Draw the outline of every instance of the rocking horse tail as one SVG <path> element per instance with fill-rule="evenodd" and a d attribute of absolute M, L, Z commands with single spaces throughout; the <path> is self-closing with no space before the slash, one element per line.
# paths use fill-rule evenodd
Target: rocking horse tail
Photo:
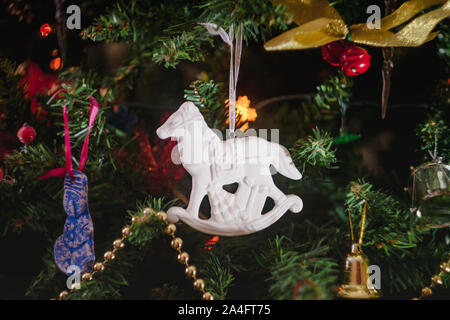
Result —
<path fill-rule="evenodd" d="M 302 175 L 295 166 L 288 150 L 283 146 L 272 142 L 272 164 L 279 173 L 291 179 L 296 180 L 300 180 L 302 177 Z"/>

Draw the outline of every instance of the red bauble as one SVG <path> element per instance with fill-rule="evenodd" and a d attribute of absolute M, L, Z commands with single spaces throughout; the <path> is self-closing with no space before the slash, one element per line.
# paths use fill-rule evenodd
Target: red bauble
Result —
<path fill-rule="evenodd" d="M 371 56 L 366 50 L 360 47 L 356 46 L 351 46 L 344 50 L 340 58 L 340 62 L 341 70 L 348 76 L 356 76 L 365 72 L 369 69 Z"/>
<path fill-rule="evenodd" d="M 4 169 L 0 168 L 0 183 L 3 179 L 3 170 Z"/>
<path fill-rule="evenodd" d="M 345 40 L 339 40 L 327 44 L 321 47 L 322 57 L 323 55 L 324 60 L 333 66 L 339 66 L 340 62 L 340 58 L 345 49 L 349 48 L 349 42 Z"/>
<path fill-rule="evenodd" d="M 35 129 L 27 124 L 28 123 L 24 123 L 24 125 L 18 130 L 17 135 L 18 139 L 23 143 L 26 145 L 27 145 L 33 141 L 35 139 L 36 133 Z"/>

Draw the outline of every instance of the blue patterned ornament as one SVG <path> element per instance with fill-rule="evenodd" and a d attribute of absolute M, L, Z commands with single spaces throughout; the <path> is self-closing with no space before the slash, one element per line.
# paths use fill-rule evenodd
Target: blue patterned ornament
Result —
<path fill-rule="evenodd" d="M 94 245 L 94 232 L 93 223 L 89 213 L 88 204 L 88 197 L 87 176 L 80 171 L 74 169 L 73 173 L 74 177 L 73 181 L 70 175 L 66 173 L 65 177 L 63 206 L 68 216 L 65 222 L 63 234 L 56 240 L 54 248 L 54 256 L 57 266 L 65 273 L 69 275 L 74 271 L 70 268 L 71 273 L 67 271 L 70 266 L 75 266 L 79 268 L 81 273 L 93 271 L 91 270 L 95 260 Z"/>
<path fill-rule="evenodd" d="M 63 106 L 64 129 L 65 151 L 66 167 L 53 169 L 38 178 L 41 180 L 53 177 L 64 177 L 64 191 L 63 206 L 68 216 L 65 222 L 63 234 L 57 238 L 54 248 L 54 259 L 56 264 L 60 270 L 68 275 L 78 272 L 82 273 L 91 271 L 95 260 L 94 245 L 94 229 L 92 220 L 89 213 L 88 204 L 88 194 L 87 177 L 82 171 L 86 163 L 88 154 L 89 135 L 99 110 L 99 105 L 93 96 L 89 97 L 90 105 L 90 110 L 88 127 L 88 131 L 84 141 L 80 157 L 79 166 L 79 170 L 73 170 L 69 128 L 67 106 Z"/>

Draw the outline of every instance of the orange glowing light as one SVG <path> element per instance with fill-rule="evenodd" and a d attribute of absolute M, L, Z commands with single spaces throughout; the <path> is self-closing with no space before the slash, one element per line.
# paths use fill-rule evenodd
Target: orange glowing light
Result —
<path fill-rule="evenodd" d="M 40 32 L 42 37 L 46 37 L 50 34 L 52 30 L 49 24 L 43 24 L 40 28 Z"/>
<path fill-rule="evenodd" d="M 211 250 L 212 248 L 219 240 L 220 239 L 219 236 L 214 236 L 206 242 L 204 246 L 204 250 Z"/>
<path fill-rule="evenodd" d="M 251 122 L 255 121 L 257 117 L 257 113 L 255 108 L 251 108 L 250 105 L 251 101 L 250 100 L 247 96 L 239 96 L 236 102 L 236 115 L 240 117 L 240 124 L 242 124 L 240 128 L 240 129 L 244 131 L 248 129 L 249 125 L 248 123 Z M 226 100 L 226 105 L 228 108 L 228 100 Z M 227 122 L 228 124 L 228 119 Z"/>
<path fill-rule="evenodd" d="M 59 57 L 55 57 L 57 58 L 52 59 L 50 63 L 50 67 L 52 70 L 57 71 L 61 70 L 63 66 L 63 62 L 61 58 Z"/>

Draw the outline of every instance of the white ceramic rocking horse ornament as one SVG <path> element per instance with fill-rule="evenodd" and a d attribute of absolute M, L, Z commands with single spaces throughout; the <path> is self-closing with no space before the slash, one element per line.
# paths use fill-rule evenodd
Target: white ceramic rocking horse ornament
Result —
<path fill-rule="evenodd" d="M 253 233 L 263 229 L 274 223 L 288 210 L 295 212 L 300 212 L 303 206 L 302 200 L 296 195 L 286 195 L 274 184 L 270 170 L 270 164 L 282 175 L 295 180 L 301 179 L 302 175 L 294 165 L 287 149 L 279 144 L 254 136 L 230 139 L 223 141 L 206 124 L 203 117 L 197 107 L 191 102 L 185 102 L 180 107 L 156 132 L 160 139 L 172 137 L 176 139 L 180 162 L 192 177 L 192 188 L 189 203 L 186 209 L 179 207 L 171 207 L 168 211 L 168 220 L 173 223 L 180 219 L 195 229 L 204 233 L 225 236 L 235 236 Z M 200 205 L 205 195 L 208 195 L 211 208 L 210 219 L 199 219 L 199 211 Z M 275 204 L 274 208 L 269 212 L 261 214 L 267 197 L 272 198 Z M 234 194 L 223 189 L 223 185 L 238 183 L 238 189 Z"/>

